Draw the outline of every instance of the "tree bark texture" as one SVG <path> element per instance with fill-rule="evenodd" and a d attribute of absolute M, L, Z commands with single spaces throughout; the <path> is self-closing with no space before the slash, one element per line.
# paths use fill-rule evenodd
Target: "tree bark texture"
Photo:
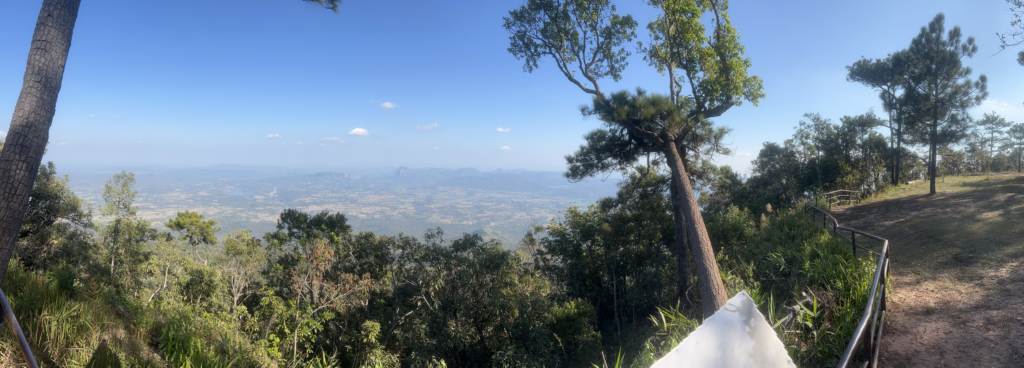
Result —
<path fill-rule="evenodd" d="M 30 47 L 22 89 L 16 104 L 4 148 L 0 154 L 0 282 L 2 282 L 19 235 L 33 186 L 48 140 L 49 129 L 55 114 L 55 108 L 71 43 L 72 35 L 81 0 L 44 0 L 37 21 Z"/>
<path fill-rule="evenodd" d="M 895 178 L 894 185 L 899 185 L 902 179 L 901 175 L 902 163 L 902 126 L 899 130 L 900 134 L 897 138 L 896 152 L 895 171 Z"/>
<path fill-rule="evenodd" d="M 686 222 L 686 229 L 693 259 L 697 273 L 703 313 L 705 317 L 709 317 L 727 303 L 727 296 L 717 264 L 711 242 L 704 224 L 684 162 L 676 144 L 673 140 L 668 140 L 665 147 L 667 163 L 671 168 L 674 181 L 679 195 L 673 197 L 673 205 L 682 209 Z"/>
<path fill-rule="evenodd" d="M 686 295 L 689 288 L 689 281 L 692 274 L 689 263 L 689 256 L 687 246 L 685 224 L 685 218 L 683 210 L 679 204 L 675 199 L 678 195 L 678 191 L 674 174 L 670 184 L 670 194 L 672 199 L 672 203 L 674 224 L 674 242 L 676 249 L 678 281 L 677 285 L 678 291 L 678 296 L 687 307 L 690 307 L 690 302 Z"/>
<path fill-rule="evenodd" d="M 929 163 L 930 185 L 930 194 L 936 194 L 937 158 L 937 138 L 938 140 L 937 129 L 938 121 L 936 120 L 932 125 L 930 134 L 931 138 L 930 150 L 929 154 L 930 158 Z"/>

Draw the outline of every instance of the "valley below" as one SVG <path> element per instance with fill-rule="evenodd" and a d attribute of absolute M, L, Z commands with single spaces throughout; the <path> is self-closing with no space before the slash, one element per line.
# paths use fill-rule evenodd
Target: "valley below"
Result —
<path fill-rule="evenodd" d="M 532 224 L 546 224 L 561 211 L 573 205 L 585 207 L 602 197 L 614 195 L 616 180 L 596 178 L 579 183 L 571 183 L 558 172 L 540 172 L 521 170 L 500 170 L 485 172 L 475 169 L 442 169 L 382 168 L 323 171 L 232 165 L 219 165 L 204 168 L 184 169 L 127 169 L 136 175 L 137 204 L 140 216 L 161 231 L 167 231 L 164 223 L 180 211 L 194 211 L 218 222 L 220 237 L 236 229 L 248 229 L 258 236 L 276 229 L 276 221 L 282 209 L 293 208 L 308 212 L 330 211 L 345 214 L 354 230 L 386 235 L 403 234 L 420 238 L 426 230 L 439 227 L 452 237 L 471 232 L 499 240 L 508 248 L 513 248 Z M 69 170 L 70 186 L 81 197 L 92 203 L 97 222 L 104 222 L 97 209 L 105 181 L 118 172 L 111 170 Z"/>

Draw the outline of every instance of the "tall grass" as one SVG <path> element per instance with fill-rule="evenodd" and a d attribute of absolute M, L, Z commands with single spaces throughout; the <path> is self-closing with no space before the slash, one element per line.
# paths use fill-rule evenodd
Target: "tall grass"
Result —
<path fill-rule="evenodd" d="M 61 367 L 88 367 L 89 360 L 105 341 L 110 353 L 125 367 L 261 367 L 274 366 L 273 362 L 261 358 L 249 341 L 228 318 L 203 313 L 180 303 L 160 304 L 150 307 L 139 306 L 135 299 L 119 297 L 113 292 L 103 288 L 80 290 L 83 285 L 76 283 L 69 284 L 67 275 L 62 275 L 59 267 L 47 274 L 28 272 L 16 258 L 11 262 L 2 287 L 9 299 L 34 354 L 42 366 Z M 6 327 L 0 334 L 0 366 L 16 366 L 24 364 L 22 353 Z"/>
<path fill-rule="evenodd" d="M 124 306 L 113 306 L 91 291 L 75 292 L 68 288 L 67 279 L 28 272 L 16 258 L 11 262 L 2 287 L 8 296 L 13 310 L 37 359 L 42 366 L 84 367 L 101 342 L 107 341 L 120 360 L 131 366 L 159 366 L 159 358 L 146 346 L 144 330 L 132 327 L 125 319 L 130 317 Z M 23 355 L 6 327 L 0 334 L 0 365 L 9 366 L 24 364 Z"/>

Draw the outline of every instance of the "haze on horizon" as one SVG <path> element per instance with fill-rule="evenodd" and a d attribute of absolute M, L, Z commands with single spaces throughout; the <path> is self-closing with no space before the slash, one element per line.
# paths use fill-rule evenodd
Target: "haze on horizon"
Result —
<path fill-rule="evenodd" d="M 591 99 L 563 79 L 548 60 L 531 75 L 507 52 L 508 34 L 501 26 L 502 18 L 521 1 L 423 3 L 407 1 L 345 2 L 339 14 L 278 0 L 253 1 L 240 8 L 234 4 L 193 0 L 174 2 L 84 2 L 79 15 L 46 157 L 62 168 L 107 167 L 205 167 L 221 163 L 326 170 L 349 167 L 428 167 L 565 171 L 564 156 L 577 150 L 585 133 L 601 126 L 596 119 L 582 119 L 577 107 Z M 730 14 L 753 65 L 751 72 L 763 78 L 766 97 L 758 107 L 743 104 L 715 121 L 734 130 L 726 141 L 736 154 L 718 159 L 744 173 L 764 142 L 788 139 L 803 114 L 814 111 L 836 121 L 840 116 L 883 111 L 875 91 L 845 80 L 846 67 L 862 57 L 879 58 L 904 47 L 936 13 L 945 12 L 948 26 L 960 25 L 965 35 L 975 37 L 981 51 L 966 63 L 976 74 L 988 74 L 990 97 L 973 115 L 994 111 L 1011 121 L 1024 121 L 1024 93 L 1011 82 L 1024 76 L 1014 51 L 998 53 L 996 32 L 1006 32 L 1011 18 L 1004 0 L 829 3 L 796 0 L 785 4 L 738 0 L 731 3 Z M 11 116 L 21 85 L 28 48 L 40 1 L 0 1 L 0 101 L 0 115 Z M 605 82 L 606 91 L 642 87 L 653 92 L 665 92 L 664 78 L 634 53 L 620 83 Z M 620 13 L 632 13 L 642 25 L 655 14 L 653 9 L 639 2 L 619 2 Z M 647 40 L 646 31 L 638 31 L 638 40 Z"/>

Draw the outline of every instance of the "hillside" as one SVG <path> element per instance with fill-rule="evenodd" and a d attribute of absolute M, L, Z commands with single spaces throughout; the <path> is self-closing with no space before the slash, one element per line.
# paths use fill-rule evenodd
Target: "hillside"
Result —
<path fill-rule="evenodd" d="M 880 365 L 892 367 L 977 367 L 1019 366 L 1024 357 L 1024 281 L 1024 176 L 1014 175 L 951 177 L 938 180 L 938 194 L 929 197 L 927 181 L 896 189 L 868 203 L 834 210 L 835 217 L 845 226 L 850 226 L 890 239 L 892 292 L 889 302 L 889 315 L 884 333 Z"/>

